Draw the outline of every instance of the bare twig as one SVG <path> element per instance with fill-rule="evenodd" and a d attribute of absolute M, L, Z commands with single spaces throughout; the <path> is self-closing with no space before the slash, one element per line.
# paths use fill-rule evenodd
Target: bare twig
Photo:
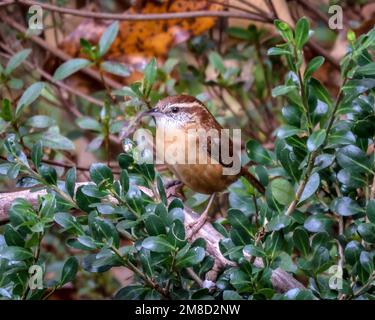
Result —
<path fill-rule="evenodd" d="M 199 11 L 169 13 L 153 14 L 139 14 L 123 13 L 119 14 L 103 13 L 93 12 L 60 7 L 45 3 L 28 0 L 19 0 L 13 2 L 28 5 L 38 5 L 44 9 L 59 12 L 63 14 L 67 14 L 89 18 L 101 19 L 105 20 L 136 21 L 164 20 L 206 17 L 225 17 L 266 22 L 270 22 L 271 20 L 254 13 L 242 12 L 216 11 L 205 10 Z"/>

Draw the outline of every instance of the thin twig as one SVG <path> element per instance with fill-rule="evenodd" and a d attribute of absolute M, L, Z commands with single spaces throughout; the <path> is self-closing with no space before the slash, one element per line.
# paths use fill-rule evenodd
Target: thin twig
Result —
<path fill-rule="evenodd" d="M 119 14 L 103 13 L 93 12 L 60 7 L 49 4 L 28 0 L 19 0 L 13 2 L 28 5 L 38 5 L 44 9 L 54 11 L 60 12 L 63 14 L 67 14 L 89 18 L 108 20 L 131 21 L 144 21 L 159 20 L 182 19 L 190 18 L 209 17 L 227 17 L 265 22 L 271 22 L 273 19 L 261 17 L 260 15 L 253 13 L 225 11 L 215 11 L 205 10 L 199 11 L 179 12 L 155 14 L 141 14 L 123 13 Z"/>

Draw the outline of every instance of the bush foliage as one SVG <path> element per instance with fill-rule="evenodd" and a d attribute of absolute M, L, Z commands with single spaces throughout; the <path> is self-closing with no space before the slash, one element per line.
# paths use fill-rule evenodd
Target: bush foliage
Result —
<path fill-rule="evenodd" d="M 293 31 L 286 23 L 276 20 L 275 26 L 282 38 L 282 44 L 274 43 L 267 53 L 258 44 L 264 33 L 252 26 L 247 29 L 230 28 L 227 34 L 238 42 L 221 55 L 204 35 L 189 41 L 189 53 L 198 60 L 196 66 L 178 57 L 181 52 L 172 50 L 164 65 L 157 65 L 155 58 L 144 68 L 144 80 L 118 90 L 99 93 L 106 101 L 102 108 L 88 108 L 87 102 L 77 100 L 85 114 L 75 121 L 81 132 L 90 132 L 91 140 L 89 147 L 104 162 L 110 153 L 110 137 L 119 132 L 125 123 L 166 95 L 185 92 L 206 100 L 205 91 L 212 91 L 221 97 L 224 89 L 244 108 L 244 117 L 225 114 L 211 101 L 205 102 L 223 126 L 241 126 L 247 137 L 244 159 L 255 163 L 250 169 L 267 189 L 263 197 L 245 180 L 241 179 L 228 188 L 229 210 L 212 224 L 223 235 L 219 249 L 227 259 L 237 264 L 220 271 L 214 289 L 205 288 L 192 274 L 203 281 L 214 264 L 214 259 L 206 251 L 206 239 L 200 238 L 191 243 L 186 237 L 184 223 L 184 203 L 177 198 L 168 204 L 164 183 L 167 176 L 157 172 L 153 165 L 136 163 L 133 153 L 135 142 L 126 139 L 126 152 L 117 156 L 118 172 L 104 163 L 93 163 L 89 170 L 90 181 L 86 184 L 79 184 L 75 167 L 66 170 L 47 163 L 45 155 L 53 156 L 74 150 L 74 134 L 56 118 L 37 112 L 42 100 L 54 100 L 53 84 L 42 80 L 21 79 L 17 70 L 30 54 L 30 49 L 23 50 L 12 56 L 6 66 L 0 66 L 1 82 L 13 97 L 12 90 L 22 89 L 22 95 L 18 98 L 2 98 L 0 131 L 5 137 L 1 147 L 6 158 L 0 165 L 0 174 L 6 179 L 16 179 L 18 187 L 48 191 L 38 199 L 37 207 L 21 198 L 14 201 L 9 210 L 9 222 L 0 228 L 0 296 L 5 299 L 46 299 L 69 282 L 78 283 L 84 279 L 95 279 L 90 274 L 106 274 L 114 267 L 124 266 L 134 272 L 134 282 L 110 293 L 116 299 L 373 299 L 375 274 L 375 192 L 374 161 L 375 111 L 374 107 L 375 65 L 372 54 L 375 47 L 375 29 L 357 39 L 352 31 L 347 34 L 350 46 L 341 64 L 341 86 L 335 98 L 313 75 L 322 65 L 325 59 L 319 56 L 304 64 L 303 50 L 311 34 L 308 19 L 301 18 Z M 118 31 L 118 23 L 113 23 L 104 33 L 97 47 L 82 39 L 81 46 L 87 57 L 68 60 L 55 71 L 53 79 L 58 82 L 89 65 L 119 76 L 130 74 L 125 66 L 103 59 Z M 277 293 L 271 283 L 271 272 L 279 267 L 306 283 L 306 289 L 294 289 L 284 293 Z M 44 272 L 55 270 L 52 278 L 43 277 L 43 289 L 29 290 L 29 267 L 39 265 Z M 186 204 L 199 211 L 207 200 L 206 196 L 190 193 Z M 251 59 L 257 59 L 253 78 L 247 77 L 242 68 Z M 264 268 L 255 268 L 251 256 L 263 259 Z M 275 146 L 267 149 L 262 144 L 271 136 Z M 215 77 L 207 82 L 205 72 L 214 69 Z M 58 247 L 56 251 L 48 252 L 43 243 Z M 271 117 L 269 123 L 258 125 L 265 115 Z M 250 101 L 257 101 L 258 107 L 248 108 Z M 153 129 L 153 123 L 142 122 L 143 126 Z M 235 66 L 227 63 L 230 59 L 236 61 Z"/>

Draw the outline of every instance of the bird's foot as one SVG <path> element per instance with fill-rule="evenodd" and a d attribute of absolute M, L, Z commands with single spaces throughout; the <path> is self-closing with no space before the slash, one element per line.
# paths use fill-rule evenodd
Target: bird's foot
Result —
<path fill-rule="evenodd" d="M 181 181 L 177 180 L 174 180 L 167 182 L 165 185 L 166 194 L 168 199 L 172 197 L 176 197 L 178 196 L 178 192 L 181 191 L 182 188 L 184 184 Z"/>
<path fill-rule="evenodd" d="M 210 196 L 208 204 L 204 211 L 198 219 L 193 222 L 190 223 L 186 226 L 188 231 L 188 239 L 192 239 L 197 232 L 202 228 L 207 221 L 208 219 L 208 214 L 211 207 L 214 199 L 215 197 L 215 193 Z"/>

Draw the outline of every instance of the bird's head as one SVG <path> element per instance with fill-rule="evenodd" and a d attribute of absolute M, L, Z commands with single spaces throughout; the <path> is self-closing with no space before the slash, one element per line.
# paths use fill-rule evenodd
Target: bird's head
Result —
<path fill-rule="evenodd" d="M 154 117 L 156 124 L 159 129 L 182 129 L 191 124 L 201 125 L 207 117 L 213 117 L 206 108 L 204 104 L 194 97 L 186 95 L 176 95 L 167 97 L 159 101 L 154 108 L 144 113 Z"/>

